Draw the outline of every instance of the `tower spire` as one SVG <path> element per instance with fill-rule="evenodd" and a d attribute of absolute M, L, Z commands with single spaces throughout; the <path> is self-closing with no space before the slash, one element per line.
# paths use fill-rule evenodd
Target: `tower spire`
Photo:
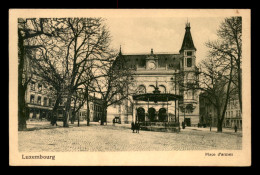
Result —
<path fill-rule="evenodd" d="M 196 49 L 193 42 L 192 36 L 190 30 L 191 26 L 190 28 L 190 23 L 188 22 L 188 18 L 187 21 L 185 29 L 186 30 L 185 33 L 182 45 L 180 52 L 184 50 L 196 50 Z"/>
<path fill-rule="evenodd" d="M 121 48 L 121 44 L 120 46 L 119 55 L 121 56 L 122 55 Z"/>

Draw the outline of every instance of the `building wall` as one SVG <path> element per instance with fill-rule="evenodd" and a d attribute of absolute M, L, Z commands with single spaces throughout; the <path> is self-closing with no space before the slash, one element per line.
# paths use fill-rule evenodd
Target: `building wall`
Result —
<path fill-rule="evenodd" d="M 27 114 L 29 119 L 35 118 L 36 119 L 48 118 L 50 114 L 49 114 L 52 109 L 53 104 L 51 103 L 50 105 L 50 99 L 52 100 L 51 91 L 50 87 L 38 82 L 36 79 L 34 79 L 28 84 L 25 98 L 25 99 L 27 106 Z"/>
<path fill-rule="evenodd" d="M 227 105 L 227 107 L 224 120 L 223 123 L 223 127 L 230 128 L 234 128 L 235 124 L 238 128 L 242 128 L 242 117 L 239 106 L 239 103 L 238 99 L 230 99 Z M 213 105 L 208 102 L 206 98 L 200 97 L 200 123 L 206 123 L 209 127 L 210 125 L 210 118 L 212 118 L 211 125 L 215 127 L 217 126 L 217 112 Z"/>
<path fill-rule="evenodd" d="M 177 54 L 155 54 L 151 53 L 150 55 L 126 55 L 126 60 L 129 60 L 131 67 L 136 67 L 136 70 L 134 74 L 134 87 L 128 88 L 136 90 L 134 94 L 143 93 L 153 93 L 154 87 L 158 86 L 161 93 L 165 93 L 180 94 L 180 90 L 176 84 L 176 91 L 175 88 L 175 73 L 179 73 L 181 69 L 179 67 L 181 59 L 181 55 Z M 113 118 L 120 117 L 122 123 L 129 123 L 135 120 L 135 112 L 137 108 L 142 107 L 147 115 L 148 111 L 148 102 L 137 102 L 131 101 L 134 110 L 130 112 L 132 113 L 127 112 L 126 108 L 131 106 L 131 104 L 123 102 L 123 104 L 119 105 L 110 106 L 108 109 L 108 117 L 107 115 L 108 122 L 112 122 Z M 198 93 L 195 93 L 192 98 L 188 94 L 184 94 L 184 98 L 186 103 L 194 103 L 195 108 L 193 112 L 185 114 L 186 118 L 190 119 L 192 125 L 197 124 L 199 120 L 199 113 L 198 100 Z M 156 114 L 162 108 L 168 110 L 168 114 L 174 118 L 175 112 L 175 105 L 174 101 L 168 101 L 168 109 L 167 106 L 167 102 L 160 102 L 156 103 L 152 102 L 149 102 L 149 108 L 153 107 L 156 111 Z M 179 121 L 182 122 L 184 117 L 184 115 L 179 109 Z M 149 67 L 151 62 L 155 63 L 155 67 Z M 191 67 L 188 71 L 192 71 L 195 66 L 194 64 L 192 69 Z M 176 109 L 176 119 L 178 114 L 178 112 Z M 190 79 L 192 79 L 193 74 L 192 73 Z M 142 63 L 141 59 L 146 63 Z M 133 98 L 130 95 L 129 99 Z M 148 119 L 146 115 L 146 121 Z"/>
<path fill-rule="evenodd" d="M 242 116 L 241 111 L 239 105 L 239 100 L 237 99 L 232 99 L 230 100 L 229 101 L 227 107 L 226 114 L 225 112 L 225 117 L 224 126 L 227 127 L 233 128 L 236 125 L 238 128 L 242 128 Z"/>

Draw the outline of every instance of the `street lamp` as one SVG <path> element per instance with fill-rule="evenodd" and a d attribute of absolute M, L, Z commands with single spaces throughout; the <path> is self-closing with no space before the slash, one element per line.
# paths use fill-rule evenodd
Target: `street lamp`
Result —
<path fill-rule="evenodd" d="M 210 130 L 211 132 L 212 124 L 212 119 L 211 114 L 209 114 L 210 122 Z"/>

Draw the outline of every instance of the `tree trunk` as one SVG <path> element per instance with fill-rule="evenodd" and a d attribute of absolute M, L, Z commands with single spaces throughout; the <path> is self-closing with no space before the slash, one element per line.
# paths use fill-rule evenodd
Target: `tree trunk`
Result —
<path fill-rule="evenodd" d="M 25 107 L 25 90 L 23 89 L 24 88 L 19 86 L 18 91 L 19 95 L 18 96 L 18 130 L 21 131 L 26 129 L 27 127 L 26 122 L 27 116 L 26 118 Z"/>
<path fill-rule="evenodd" d="M 71 103 L 71 96 L 70 94 L 67 98 L 67 100 L 65 108 L 65 113 L 63 121 L 63 127 L 69 127 L 68 121 L 69 122 L 70 109 L 71 105 L 70 107 Z"/>
<path fill-rule="evenodd" d="M 107 112 L 107 105 L 103 105 L 103 108 L 101 118 L 101 123 L 99 124 L 104 125 L 105 120 L 107 116 L 105 115 L 107 115 L 106 110 Z"/>
<path fill-rule="evenodd" d="M 57 124 L 58 109 L 59 103 L 60 105 L 61 98 L 61 94 L 57 94 L 57 98 L 54 106 L 52 112 L 51 120 L 51 124 L 53 127 L 56 123 Z"/>
<path fill-rule="evenodd" d="M 222 126 L 223 120 L 222 120 L 218 118 L 217 131 L 218 132 L 222 132 Z"/>
<path fill-rule="evenodd" d="M 90 125 L 90 109 L 89 109 L 89 100 L 87 96 L 87 118 L 86 119 L 87 120 L 87 126 L 89 126 Z M 88 95 L 87 95 L 88 96 Z"/>
<path fill-rule="evenodd" d="M 76 114 L 75 109 L 73 109 L 71 119 L 71 124 L 74 124 L 74 122 L 76 119 Z"/>
<path fill-rule="evenodd" d="M 100 121 L 100 125 L 104 125 L 104 111 L 102 111 L 102 113 Z"/>
<path fill-rule="evenodd" d="M 78 128 L 80 125 L 80 116 L 81 115 L 77 114 L 78 120 Z"/>
<path fill-rule="evenodd" d="M 239 94 L 238 92 L 239 96 L 239 101 L 241 113 L 242 113 L 242 87 L 241 72 L 240 67 L 239 65 L 238 72 L 238 86 Z"/>
<path fill-rule="evenodd" d="M 18 46 L 19 50 L 18 57 L 19 58 L 18 65 L 18 130 L 21 131 L 26 129 L 27 128 L 26 123 L 25 106 L 25 95 L 26 87 L 24 87 L 23 82 L 24 61 L 25 57 L 25 52 L 23 42 L 23 38 L 20 32 L 18 32 Z"/>

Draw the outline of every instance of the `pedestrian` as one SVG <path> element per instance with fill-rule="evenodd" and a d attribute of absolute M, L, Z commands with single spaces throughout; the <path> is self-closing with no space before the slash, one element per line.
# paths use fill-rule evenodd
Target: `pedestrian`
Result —
<path fill-rule="evenodd" d="M 115 126 L 115 118 L 113 118 L 113 126 Z"/>
<path fill-rule="evenodd" d="M 140 127 L 140 126 L 139 122 L 136 122 L 135 125 L 136 133 L 139 133 Z"/>
<path fill-rule="evenodd" d="M 234 128 L 235 132 L 237 132 L 237 128 L 236 124 Z"/>
<path fill-rule="evenodd" d="M 133 131 L 134 134 L 135 126 L 134 122 L 133 121 L 131 124 L 131 128 Z"/>
<path fill-rule="evenodd" d="M 182 129 L 185 129 L 185 124 L 186 123 L 182 122 Z"/>

